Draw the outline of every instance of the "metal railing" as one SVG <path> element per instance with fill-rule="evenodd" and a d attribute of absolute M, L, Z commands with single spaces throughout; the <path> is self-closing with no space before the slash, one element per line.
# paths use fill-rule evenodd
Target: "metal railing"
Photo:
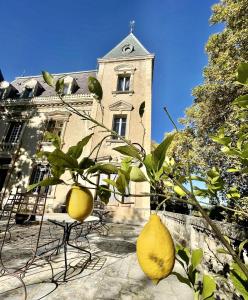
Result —
<path fill-rule="evenodd" d="M 16 150 L 19 145 L 19 142 L 14 143 L 4 142 L 0 142 L 0 151 L 7 152 L 8 152 Z"/>

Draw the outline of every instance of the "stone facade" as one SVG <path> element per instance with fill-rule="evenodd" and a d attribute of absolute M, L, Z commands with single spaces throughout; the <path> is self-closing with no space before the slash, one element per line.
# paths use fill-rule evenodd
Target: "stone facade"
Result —
<path fill-rule="evenodd" d="M 50 142 L 43 141 L 44 131 L 59 132 L 62 142 L 62 150 L 66 151 L 70 146 L 74 145 L 85 136 L 94 132 L 94 136 L 85 148 L 82 156 L 88 156 L 94 148 L 105 135 L 100 128 L 92 128 L 92 124 L 69 111 L 56 95 L 53 89 L 46 84 L 41 76 L 17 77 L 11 84 L 3 80 L 0 84 L 0 108 L 1 112 L 0 127 L 0 186 L 1 198 L 7 199 L 9 193 L 18 189 L 25 191 L 28 184 L 35 182 L 48 174 L 47 163 L 34 156 L 37 150 L 52 151 L 53 147 Z M 80 111 L 88 112 L 94 118 L 102 121 L 108 128 L 117 130 L 129 140 L 139 144 L 149 153 L 151 142 L 151 116 L 152 94 L 152 82 L 154 55 L 148 52 L 131 32 L 127 37 L 102 58 L 98 60 L 98 70 L 92 71 L 73 72 L 64 74 L 54 74 L 55 79 L 64 76 L 66 85 L 64 100 Z M 120 204 L 113 195 L 109 204 L 109 209 L 113 211 L 114 220 L 123 221 L 133 219 L 140 220 L 147 218 L 150 212 L 150 198 L 125 199 L 124 204 Z M 111 149 L 124 144 L 121 140 L 108 137 L 103 143 L 98 155 L 98 160 L 107 162 L 111 161 L 119 165 L 122 156 Z M 70 186 L 58 185 L 49 188 L 47 211 L 54 211 L 59 210 L 65 201 L 65 195 Z M 88 89 L 87 84 L 89 76 L 97 77 L 102 85 L 103 91 L 102 105 L 104 109 L 103 115 L 98 103 Z M 149 192 L 150 186 L 146 183 L 132 184 L 130 188 L 132 193 Z M 146 107 L 142 123 L 139 114 L 139 106 L 145 100 Z M 98 180 L 99 184 L 105 178 L 104 174 Z M 3 87 L 7 86 L 6 92 L 3 93 Z M 65 174 L 64 179 L 69 178 L 69 174 Z"/>

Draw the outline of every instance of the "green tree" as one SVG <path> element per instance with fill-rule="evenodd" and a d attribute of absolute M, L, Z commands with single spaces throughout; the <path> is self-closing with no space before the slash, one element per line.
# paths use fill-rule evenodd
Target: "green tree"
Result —
<path fill-rule="evenodd" d="M 248 192 L 246 182 L 248 178 L 241 174 L 232 174 L 226 171 L 233 165 L 238 164 L 238 160 L 234 157 L 223 155 L 210 136 L 220 130 L 224 122 L 229 126 L 230 136 L 234 136 L 240 129 L 241 121 L 236 111 L 235 107 L 231 105 L 232 101 L 239 96 L 247 94 L 248 88 L 236 82 L 236 71 L 240 63 L 248 60 L 248 0 L 223 0 L 212 7 L 213 14 L 210 19 L 211 24 L 223 23 L 225 27 L 221 32 L 211 35 L 205 47 L 209 59 L 208 64 L 205 68 L 203 73 L 204 77 L 204 83 L 198 86 L 193 89 L 194 103 L 190 107 L 186 109 L 186 117 L 181 121 L 187 128 L 183 131 L 191 145 L 192 153 L 191 152 L 192 161 L 196 171 L 204 171 L 206 166 L 212 167 L 215 166 L 219 167 L 222 176 L 224 176 L 226 190 L 238 183 L 241 188 L 241 191 L 245 196 Z M 180 139 L 174 142 L 174 154 L 180 153 L 185 139 Z M 247 119 L 242 121 L 247 123 Z"/>

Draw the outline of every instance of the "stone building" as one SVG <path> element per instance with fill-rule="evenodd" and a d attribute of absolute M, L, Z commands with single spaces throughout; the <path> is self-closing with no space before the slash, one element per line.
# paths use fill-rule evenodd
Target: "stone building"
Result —
<path fill-rule="evenodd" d="M 94 131 L 94 135 L 83 151 L 83 156 L 89 155 L 94 148 L 105 135 L 100 128 L 94 128 L 90 122 L 82 119 L 68 110 L 56 94 L 53 88 L 46 84 L 41 75 L 35 76 L 17 77 L 11 84 L 2 79 L 0 85 L 0 108 L 1 112 L 0 127 L 0 191 L 2 200 L 7 198 L 10 191 L 14 192 L 18 188 L 24 191 L 28 184 L 34 183 L 49 176 L 49 166 L 47 162 L 36 157 L 37 150 L 53 151 L 52 143 L 44 140 L 44 132 L 48 131 L 59 135 L 62 141 L 62 150 L 66 151 L 70 146 L 74 145 L 85 136 Z M 152 93 L 152 82 L 154 55 L 148 52 L 132 32 L 103 57 L 98 60 L 98 69 L 91 71 L 70 72 L 63 74 L 53 74 L 55 79 L 64 76 L 64 100 L 80 111 L 88 112 L 95 119 L 102 120 L 104 124 L 129 140 L 139 144 L 148 152 L 150 151 L 151 139 L 151 115 Z M 135 219 L 141 219 L 149 214 L 150 204 L 149 198 L 140 198 L 124 199 L 124 204 L 118 202 L 118 196 L 113 195 L 108 204 L 116 220 Z M 103 142 L 98 155 L 98 161 L 110 161 L 118 165 L 122 156 L 111 149 L 117 146 L 124 145 L 122 141 L 109 136 Z M 47 204 L 47 211 L 59 211 L 65 200 L 65 195 L 70 186 L 58 185 L 47 188 L 48 197 Z M 88 76 L 98 77 L 103 89 L 103 95 L 102 104 L 104 113 L 88 89 Z M 147 183 L 132 183 L 130 189 L 133 194 L 141 192 L 149 192 L 150 188 Z M 145 100 L 146 107 L 142 122 L 139 116 L 139 106 Z M 101 174 L 96 181 L 100 184 L 106 175 Z M 39 192 L 39 188 L 35 188 L 34 192 Z"/>

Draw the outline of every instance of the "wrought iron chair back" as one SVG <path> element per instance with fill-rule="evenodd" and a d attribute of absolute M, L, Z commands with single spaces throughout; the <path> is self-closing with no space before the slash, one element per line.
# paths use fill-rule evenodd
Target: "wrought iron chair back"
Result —
<path fill-rule="evenodd" d="M 2 209 L 0 211 L 0 220 L 4 219 L 2 218 L 7 218 L 10 214 L 12 209 L 13 203 L 19 196 L 20 198 L 20 193 L 10 193 L 8 198 L 6 202 L 3 205 Z"/>
<path fill-rule="evenodd" d="M 96 223 L 92 229 L 97 231 L 99 234 L 103 235 L 107 235 L 109 230 L 109 226 L 105 223 L 107 223 L 107 215 L 111 212 L 109 211 L 108 211 L 105 204 L 100 200 L 96 199 L 95 201 L 94 199 L 94 208 L 92 214 L 93 215 L 99 217 L 99 221 Z"/>
<path fill-rule="evenodd" d="M 0 241 L 0 274 L 3 275 L 12 276 L 19 279 L 25 291 L 24 299 L 28 298 L 25 284 L 23 280 L 25 274 L 32 264 L 35 264 L 35 259 L 44 259 L 50 265 L 52 273 L 52 280 L 53 278 L 53 270 L 49 259 L 52 254 L 57 251 L 60 240 L 56 238 L 50 239 L 47 235 L 45 240 L 42 238 L 49 233 L 42 234 L 43 218 L 45 210 L 47 195 L 45 194 L 19 193 L 12 199 L 10 212 L 7 220 L 5 230 L 2 234 L 2 241 Z M 22 225 L 18 224 L 13 225 L 12 221 L 14 217 L 17 221 L 19 217 L 23 220 Z M 39 223 L 30 221 L 32 216 L 39 216 L 40 220 Z"/>

